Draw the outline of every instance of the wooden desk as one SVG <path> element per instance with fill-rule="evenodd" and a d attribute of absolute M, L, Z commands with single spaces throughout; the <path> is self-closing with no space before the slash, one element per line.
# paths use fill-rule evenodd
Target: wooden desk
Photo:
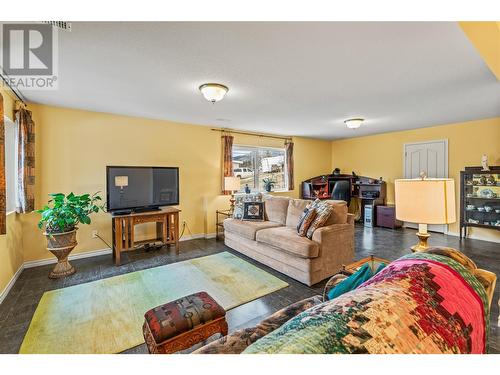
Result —
<path fill-rule="evenodd" d="M 121 264 L 121 252 L 133 249 L 142 244 L 150 243 L 161 241 L 163 245 L 168 244 L 174 244 L 177 254 L 179 250 L 178 244 L 179 240 L 179 209 L 168 207 L 159 211 L 155 211 L 139 213 L 134 213 L 127 215 L 112 216 L 113 244 L 113 256 L 117 266 Z M 134 236 L 134 228 L 136 224 L 156 222 L 156 238 L 139 241 L 135 241 Z"/>
<path fill-rule="evenodd" d="M 321 199 L 330 199 L 336 182 L 341 181 L 348 181 L 350 186 L 351 198 L 357 198 L 360 202 L 359 211 L 355 212 L 356 218 L 360 218 L 364 221 L 364 225 L 370 227 L 374 225 L 375 221 L 375 208 L 376 206 L 385 204 L 386 194 L 386 185 L 385 181 L 381 181 L 377 178 L 372 178 L 364 176 L 341 174 L 332 174 L 328 175 L 317 176 L 302 182 L 301 187 L 301 198 L 314 200 L 318 198 Z M 368 210 L 364 211 L 367 206 Z"/>

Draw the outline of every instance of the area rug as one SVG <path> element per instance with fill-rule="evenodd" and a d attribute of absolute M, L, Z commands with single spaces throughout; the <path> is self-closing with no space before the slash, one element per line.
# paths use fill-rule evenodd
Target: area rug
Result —
<path fill-rule="evenodd" d="M 47 292 L 42 296 L 20 349 L 20 353 L 96 353 L 118 353 L 143 343 L 142 326 L 145 312 L 150 308 L 198 291 L 206 291 L 227 310 L 258 298 L 288 286 L 286 282 L 227 252 L 216 254 L 135 272 L 87 283 Z"/>

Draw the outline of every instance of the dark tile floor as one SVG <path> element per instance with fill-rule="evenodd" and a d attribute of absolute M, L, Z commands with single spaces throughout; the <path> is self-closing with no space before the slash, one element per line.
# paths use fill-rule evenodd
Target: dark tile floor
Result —
<path fill-rule="evenodd" d="M 50 280 L 47 276 L 53 265 L 38 267 L 24 270 L 6 298 L 0 306 L 0 353 L 17 353 L 21 344 L 39 300 L 45 291 L 51 290 L 144 269 L 225 251 L 229 251 L 255 264 L 289 283 L 290 286 L 228 311 L 227 318 L 230 332 L 240 328 L 251 327 L 267 316 L 291 303 L 322 292 L 324 282 L 308 287 L 238 253 L 234 252 L 222 243 L 213 240 L 194 240 L 181 242 L 179 255 L 168 248 L 147 252 L 141 250 L 127 253 L 121 266 L 115 267 L 110 256 L 102 256 L 72 261 L 77 270 L 76 274 L 61 280 Z M 409 247 L 416 242 L 415 231 L 410 229 L 391 230 L 380 228 L 366 228 L 356 225 L 356 260 L 372 254 L 377 256 L 393 260 L 409 252 Z M 500 244 L 468 239 L 461 242 L 457 237 L 433 234 L 430 241 L 434 245 L 448 246 L 460 249 L 477 263 L 478 267 L 486 269 L 500 275 Z M 498 304 L 500 292 L 497 283 L 491 317 L 490 352 L 500 353 L 500 328 L 498 324 L 499 309 Z M 126 351 L 126 353 L 147 353 L 145 344 Z"/>

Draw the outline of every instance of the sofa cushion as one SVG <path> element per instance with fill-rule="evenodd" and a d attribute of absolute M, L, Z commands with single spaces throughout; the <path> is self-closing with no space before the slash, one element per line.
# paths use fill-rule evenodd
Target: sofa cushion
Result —
<path fill-rule="evenodd" d="M 268 221 L 244 221 L 237 219 L 229 218 L 224 221 L 224 229 L 249 239 L 254 240 L 256 239 L 256 232 L 262 229 L 276 227 L 281 226 L 277 223 Z"/>
<path fill-rule="evenodd" d="M 303 213 L 307 205 L 312 202 L 308 200 L 298 199 L 290 199 L 289 202 L 286 219 L 286 226 L 292 227 L 296 228 Z"/>
<path fill-rule="evenodd" d="M 296 229 L 294 228 L 283 226 L 285 227 L 278 227 L 259 230 L 256 235 L 256 241 L 272 246 L 289 253 L 302 258 L 316 258 L 319 254 L 319 244 L 305 237 L 300 237 L 297 233 Z"/>
<path fill-rule="evenodd" d="M 325 224 L 323 225 L 327 226 L 335 224 L 346 224 L 347 222 L 348 207 L 346 202 L 341 200 L 326 200 L 325 202 L 329 203 L 332 206 L 333 210 L 329 216 Z"/>
<path fill-rule="evenodd" d="M 290 198 L 282 197 L 267 197 L 265 200 L 265 209 L 267 220 L 278 223 L 281 225 L 285 225 L 286 221 L 288 207 Z"/>

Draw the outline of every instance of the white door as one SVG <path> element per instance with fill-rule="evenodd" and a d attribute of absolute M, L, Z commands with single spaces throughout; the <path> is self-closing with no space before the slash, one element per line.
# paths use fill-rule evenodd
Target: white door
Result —
<path fill-rule="evenodd" d="M 436 141 L 414 143 L 409 143 L 404 145 L 404 174 L 405 178 L 419 178 L 422 171 L 426 173 L 427 177 L 432 178 L 448 178 L 448 144 L 447 140 L 438 140 Z M 429 225 L 427 230 L 436 232 L 447 233 L 447 225 Z M 417 228 L 418 223 L 405 223 L 406 227 Z"/>

